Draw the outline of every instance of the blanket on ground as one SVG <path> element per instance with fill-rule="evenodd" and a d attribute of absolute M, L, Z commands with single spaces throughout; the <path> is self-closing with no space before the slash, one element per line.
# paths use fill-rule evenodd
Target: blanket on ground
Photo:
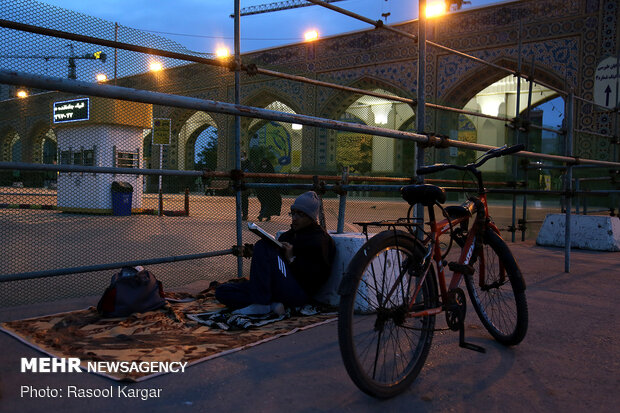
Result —
<path fill-rule="evenodd" d="M 317 313 L 310 315 L 290 311 L 271 322 L 250 323 L 245 329 L 227 329 L 209 327 L 201 322 L 199 314 L 222 312 L 223 306 L 215 300 L 212 287 L 195 296 L 184 294 L 171 294 L 166 305 L 158 310 L 136 314 L 121 318 L 103 318 L 94 307 L 76 311 L 2 323 L 0 329 L 42 352 L 60 358 L 79 358 L 84 368 L 89 361 L 164 362 L 186 362 L 190 365 L 247 348 L 273 339 L 334 320 L 335 313 Z M 116 380 L 129 381 L 141 381 L 162 373 L 151 374 L 134 371 L 127 373 L 113 373 L 99 374 Z"/>

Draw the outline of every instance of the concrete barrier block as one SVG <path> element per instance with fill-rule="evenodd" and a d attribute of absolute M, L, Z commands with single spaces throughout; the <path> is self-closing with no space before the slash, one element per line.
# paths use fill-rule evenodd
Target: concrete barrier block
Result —
<path fill-rule="evenodd" d="M 583 249 L 605 251 L 620 251 L 620 218 L 608 216 L 599 216 L 571 215 L 571 247 Z M 566 219 L 565 214 L 549 214 L 546 217 L 537 237 L 536 244 L 544 246 L 552 246 L 565 247 L 565 235 Z"/>
<path fill-rule="evenodd" d="M 365 235 L 358 233 L 351 233 L 333 234 L 332 232 L 331 236 L 335 242 L 336 250 L 336 255 L 333 262 L 331 274 L 327 282 L 314 298 L 321 302 L 335 306 L 339 305 L 340 297 L 338 294 L 338 288 L 344 274 L 345 274 L 350 261 L 357 252 L 366 241 Z"/>

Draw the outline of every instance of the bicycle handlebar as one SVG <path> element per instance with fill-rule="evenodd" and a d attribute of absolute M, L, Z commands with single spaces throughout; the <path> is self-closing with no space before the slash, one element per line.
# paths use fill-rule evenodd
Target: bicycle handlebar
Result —
<path fill-rule="evenodd" d="M 451 164 L 436 164 L 422 167 L 417 169 L 416 174 L 421 175 L 442 171 L 449 169 L 463 170 L 468 171 L 473 171 L 490 159 L 516 153 L 526 148 L 522 143 L 508 147 L 505 145 L 499 148 L 495 148 L 488 151 L 478 163 L 472 163 L 462 166 Z"/>

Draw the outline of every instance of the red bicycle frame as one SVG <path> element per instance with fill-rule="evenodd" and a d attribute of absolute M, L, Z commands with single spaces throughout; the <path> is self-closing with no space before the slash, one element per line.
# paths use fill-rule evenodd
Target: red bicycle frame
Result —
<path fill-rule="evenodd" d="M 449 291 L 456 289 L 462 281 L 463 273 L 454 270 L 449 286 L 446 285 L 445 268 L 439 240 L 441 236 L 450 233 L 453 228 L 470 219 L 469 214 L 453 219 L 446 218 L 438 222 L 435 220 L 434 205 L 428 206 L 430 221 L 429 220 L 430 233 L 422 243 L 427 246 L 429 242 L 433 243 L 432 259 L 435 263 L 442 302 L 447 304 Z M 473 202 L 483 206 L 483 215 L 478 211 L 462 248 L 458 264 L 463 265 L 469 265 L 477 245 L 477 238 L 487 226 L 499 235 L 500 231 L 497 227 L 489 218 L 486 193 L 482 192 Z M 485 262 L 483 249 L 479 250 L 477 257 L 479 261 L 479 279 L 480 287 L 484 286 L 485 280 Z M 419 317 L 438 314 L 444 311 L 443 305 L 438 307 L 422 311 L 409 313 L 409 317 Z M 415 300 L 429 271 L 426 271 L 412 297 L 410 308 L 414 306 Z M 505 274 L 504 269 L 500 268 L 501 273 Z"/>

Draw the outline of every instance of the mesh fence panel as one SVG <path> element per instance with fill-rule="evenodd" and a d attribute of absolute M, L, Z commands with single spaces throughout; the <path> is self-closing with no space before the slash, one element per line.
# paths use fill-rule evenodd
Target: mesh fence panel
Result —
<path fill-rule="evenodd" d="M 225 250 L 236 244 L 235 192 L 228 177 L 171 174 L 175 171 L 234 170 L 234 129 L 232 116 L 202 111 L 0 84 L 0 162 L 169 170 L 169 175 L 42 171 L 25 168 L 0 170 L 0 224 L 2 275 L 173 257 Z M 287 183 L 308 184 L 313 181 L 292 174 L 329 175 L 328 184 L 337 183 L 346 166 L 350 177 L 369 176 L 367 180 L 351 182 L 359 185 L 376 184 L 374 177 L 406 178 L 390 185 L 402 185 L 415 175 L 415 143 L 362 133 L 330 130 L 260 119 L 242 118 L 241 147 L 248 160 L 241 166 L 246 172 L 287 174 L 285 179 L 261 176 L 246 178 L 246 182 L 267 185 L 242 191 L 242 214 L 250 221 L 262 221 L 263 228 L 272 233 L 288 228 L 290 220 L 287 214 L 295 197 L 306 190 L 289 188 Z M 226 68 L 0 27 L 0 69 L 97 83 L 96 74 L 106 74 L 107 84 L 224 102 L 233 101 L 233 74 Z M 1 1 L 0 16 L 5 20 L 190 56 L 212 58 L 209 54 L 196 53 L 167 38 L 68 10 L 28 0 Z M 109 270 L 1 283 L 0 306 L 102 293 L 113 271 Z M 245 74 L 241 74 L 244 104 L 289 113 L 305 111 L 318 117 L 317 89 L 286 80 Z M 540 131 L 520 137 L 501 120 L 485 121 L 496 126 L 496 141 L 487 141 L 475 117 L 427 108 L 425 120 L 428 128 L 457 140 L 490 144 L 524 141 L 538 142 L 545 153 L 564 153 L 561 135 L 545 140 L 557 146 L 545 149 Z M 334 103 L 333 119 L 403 131 L 416 131 L 416 110 L 407 104 L 391 102 L 379 97 L 352 95 Z M 358 221 L 392 220 L 406 215 L 408 206 L 401 200 L 397 191 L 373 191 L 360 187 L 347 193 L 345 231 L 359 232 Z M 236 256 L 224 256 L 148 266 L 168 289 L 200 280 L 226 280 L 237 275 Z M 561 171 L 524 171 L 516 161 L 507 158 L 494 161 L 484 180 L 499 182 L 526 180 L 530 189 L 561 190 Z M 425 148 L 425 164 L 444 162 L 466 164 L 481 154 L 471 150 Z M 512 195 L 490 195 L 492 214 L 501 230 L 507 231 L 512 222 Z M 336 231 L 340 209 L 339 199 L 333 191 L 323 194 L 326 229 Z M 552 204 L 544 197 L 529 197 L 544 204 L 527 218 L 541 221 L 545 213 L 561 210 L 556 198 Z M 460 173 L 448 172 L 431 177 L 452 180 L 445 186 L 461 187 L 470 181 Z M 449 193 L 450 202 L 464 201 L 468 193 Z M 243 227 L 243 243 L 253 243 L 257 238 Z M 129 193 L 113 190 L 114 182 L 131 185 Z M 278 59 L 268 54 L 260 57 L 281 69 Z M 528 226 L 528 238 L 536 236 L 539 222 Z M 375 93 L 390 93 L 373 84 L 367 87 Z M 280 90 L 295 103 L 276 96 Z M 23 89 L 28 98 L 20 99 L 17 92 Z M 610 151 L 608 144 L 598 152 Z M 124 215 L 130 198 L 129 214 Z"/>
<path fill-rule="evenodd" d="M 14 274 L 197 254 L 230 249 L 235 243 L 235 203 L 226 181 L 206 184 L 199 176 L 164 176 L 162 180 L 164 214 L 159 217 L 158 176 L 125 174 L 15 170 L 0 170 L 0 225 L 2 274 Z M 2 150 L 0 161 L 86 166 L 196 170 L 207 166 L 196 161 L 193 144 L 206 128 L 217 131 L 214 120 L 207 115 L 194 117 L 189 110 L 185 119 L 170 127 L 170 145 L 152 145 L 153 119 L 170 119 L 173 108 L 31 89 L 26 99 L 17 98 L 18 86 L 1 85 L 3 109 L 2 119 L 13 126 L 1 130 Z M 181 95 L 188 91 L 179 85 L 173 85 L 165 73 L 188 62 L 3 28 L 0 32 L 0 68 L 47 76 L 95 82 L 97 73 L 107 74 L 108 83 L 150 90 L 173 90 Z M 157 49 L 201 56 L 168 39 L 60 8 L 31 1 L 2 1 L 1 19 Z M 112 270 L 2 283 L 0 306 L 102 293 L 108 283 Z M 236 276 L 236 257 L 226 256 L 149 266 L 167 289 L 202 279 L 225 280 Z M 209 67 L 214 79 L 205 89 L 221 89 L 227 80 L 227 70 Z M 130 193 L 114 192 L 112 182 L 128 183 L 133 188 Z M 151 62 L 159 62 L 164 70 L 157 73 L 149 72 Z M 128 216 L 113 215 L 115 207 L 132 214 Z M 80 105 L 86 105 L 88 111 L 80 114 Z M 183 217 L 187 203 L 191 214 Z M 185 146 L 193 149 L 185 156 Z M 209 184 L 218 188 L 208 191 Z"/>

